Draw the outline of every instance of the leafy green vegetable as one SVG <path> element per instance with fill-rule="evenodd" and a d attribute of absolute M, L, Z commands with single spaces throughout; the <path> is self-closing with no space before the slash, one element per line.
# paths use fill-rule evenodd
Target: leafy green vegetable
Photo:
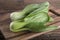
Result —
<path fill-rule="evenodd" d="M 45 3 L 37 4 L 31 4 L 26 6 L 22 11 L 10 13 L 12 14 L 10 16 L 11 20 L 20 20 L 27 16 L 29 13 L 43 6 L 46 6 L 50 3 L 46 2 L 43 2 Z"/>
<path fill-rule="evenodd" d="M 29 30 L 35 32 L 40 32 L 41 28 L 42 29 L 47 27 L 42 23 L 36 22 L 32 22 L 28 24 L 27 23 L 26 28 L 27 28 L 31 29 Z"/>
<path fill-rule="evenodd" d="M 17 12 L 10 13 L 12 14 L 10 16 L 12 20 L 17 20 L 22 19 L 28 14 L 32 11 L 38 8 L 39 8 L 39 4 L 31 4 L 27 6 L 21 11 Z"/>
<path fill-rule="evenodd" d="M 24 15 L 23 12 L 14 12 L 12 13 L 11 13 L 10 17 L 12 21 L 14 20 L 15 21 L 21 19 L 23 18 L 21 17 L 25 17 L 21 15 Z"/>
<path fill-rule="evenodd" d="M 46 28 L 46 27 L 47 26 L 43 25 L 49 21 L 48 13 L 48 9 L 49 3 L 47 6 L 45 5 L 41 7 L 38 9 L 37 9 L 31 13 L 25 18 L 24 17 L 25 22 L 29 22 L 28 26 L 27 24 L 26 27 L 28 28 L 32 31 L 36 32 L 40 32 L 41 29 Z"/>
<path fill-rule="evenodd" d="M 56 26 L 47 26 L 47 27 L 40 30 L 40 32 L 50 31 L 51 29 L 51 31 L 54 30 L 58 29 L 58 27 Z"/>
<path fill-rule="evenodd" d="M 32 21 L 39 22 L 43 22 L 44 23 L 48 21 L 48 13 L 47 15 L 48 11 L 48 9 L 49 3 L 46 7 L 46 5 L 43 6 L 38 9 L 37 9 L 31 13 L 25 18 L 23 19 L 27 22 L 32 22 L 30 21 L 34 22 Z"/>
<path fill-rule="evenodd" d="M 30 30 L 28 28 L 24 28 L 24 26 L 28 23 L 18 21 L 14 21 L 10 23 L 10 30 L 14 32 L 24 31 L 25 30 Z"/>
<path fill-rule="evenodd" d="M 41 23 L 34 22 L 27 25 L 27 29 L 28 28 L 31 30 L 29 31 L 38 32 L 43 32 L 53 30 L 55 30 L 59 28 L 56 26 L 48 26 L 44 25 Z"/>
<path fill-rule="evenodd" d="M 53 20 L 48 14 L 49 3 L 47 2 L 43 2 L 45 3 L 37 4 L 32 4 L 25 7 L 22 11 L 18 12 L 13 12 L 10 16 L 13 21 L 14 19 L 14 21 L 10 23 L 10 30 L 14 32 L 17 32 L 27 30 L 35 32 L 41 32 L 45 31 L 54 30 L 58 28 L 59 27 L 53 26 L 48 26 L 44 25 L 48 22 L 51 22 Z"/>

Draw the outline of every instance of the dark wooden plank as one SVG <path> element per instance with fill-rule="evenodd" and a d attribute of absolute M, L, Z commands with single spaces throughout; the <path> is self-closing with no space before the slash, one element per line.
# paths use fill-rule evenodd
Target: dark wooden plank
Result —
<path fill-rule="evenodd" d="M 4 13 L 6 14 L 0 14 L 0 22 L 5 20 L 9 18 L 10 18 L 10 14 L 8 13 Z"/>
<path fill-rule="evenodd" d="M 0 14 L 5 13 L 7 13 L 7 11 L 2 9 L 0 9 Z"/>
<path fill-rule="evenodd" d="M 43 1 L 39 0 L 24 0 L 25 5 L 26 4 L 37 3 L 46 2 L 46 1 L 50 2 L 50 4 L 56 8 L 60 8 L 60 0 L 41 0 Z"/>
<path fill-rule="evenodd" d="M 52 9 L 51 11 L 56 13 L 54 14 L 58 14 L 56 15 L 60 16 L 60 9 Z"/>
<path fill-rule="evenodd" d="M 52 13 L 53 12 L 48 12 L 48 15 L 54 18 L 55 17 L 56 17 L 58 16 Z"/>
<path fill-rule="evenodd" d="M 9 10 L 13 10 L 22 9 L 24 7 L 24 3 L 23 5 L 24 1 L 22 0 L 2 0 L 4 1 L 0 0 L 0 8 L 2 9 Z"/>
<path fill-rule="evenodd" d="M 57 12 L 60 16 L 60 9 L 56 9 L 55 12 Z"/>
<path fill-rule="evenodd" d="M 39 0 L 0 0 L 0 9 L 13 10 L 19 10 L 23 8 L 26 4 L 37 3 L 45 2 L 46 1 L 50 2 L 51 5 L 58 9 L 60 9 L 60 0 L 41 0 L 43 1 Z"/>

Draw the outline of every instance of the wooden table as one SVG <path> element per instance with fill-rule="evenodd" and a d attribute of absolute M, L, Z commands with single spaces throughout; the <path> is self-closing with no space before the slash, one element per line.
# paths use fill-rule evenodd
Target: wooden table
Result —
<path fill-rule="evenodd" d="M 50 25 L 55 25 L 60 26 L 60 11 L 59 13 L 60 9 L 60 0 L 24 0 L 22 1 L 16 0 L 15 1 L 13 0 L 14 1 L 10 0 L 3 1 L 5 0 L 0 0 L 0 5 L 1 3 L 0 10 L 0 29 L 4 36 L 6 40 L 60 40 L 60 29 L 53 31 L 45 33 L 47 32 L 43 32 L 39 33 L 27 32 L 29 31 L 25 32 L 22 32 L 14 33 L 9 30 L 9 24 L 11 21 L 9 16 L 11 12 L 16 11 L 23 9 L 26 5 L 33 3 L 41 3 L 42 2 L 49 1 L 51 5 L 50 8 L 50 9 L 48 14 L 54 18 L 54 21 L 50 23 L 47 24 Z M 8 4 L 7 5 L 7 3 L 8 3 Z M 13 3 L 13 4 L 12 5 L 12 3 Z M 15 4 L 14 5 L 14 3 L 15 3 Z"/>

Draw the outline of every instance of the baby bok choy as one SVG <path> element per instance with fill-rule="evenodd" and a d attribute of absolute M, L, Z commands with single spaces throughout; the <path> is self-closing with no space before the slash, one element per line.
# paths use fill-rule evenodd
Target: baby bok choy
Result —
<path fill-rule="evenodd" d="M 10 16 L 11 20 L 20 20 L 27 16 L 29 13 L 39 8 L 40 6 L 41 8 L 44 4 L 45 6 L 49 3 L 47 2 L 43 2 L 45 3 L 37 4 L 31 4 L 26 6 L 22 11 L 10 13 L 12 14 Z"/>
<path fill-rule="evenodd" d="M 50 26 L 44 25 L 48 22 L 51 22 L 53 20 L 48 14 L 49 2 L 43 2 L 45 3 L 37 4 L 33 4 L 26 6 L 23 10 L 19 12 L 15 12 L 11 14 L 11 19 L 13 20 L 10 24 L 10 30 L 14 32 L 17 32 L 27 30 L 35 32 L 42 32 L 52 30 L 58 29 L 58 27 L 54 26 Z M 20 21 L 22 19 L 25 21 Z M 28 14 L 28 15 L 27 16 L 27 14 Z"/>
<path fill-rule="evenodd" d="M 12 14 L 10 16 L 12 20 L 17 20 L 22 19 L 32 11 L 38 8 L 39 8 L 39 4 L 29 4 L 31 5 L 27 5 L 22 11 L 10 13 Z"/>
<path fill-rule="evenodd" d="M 10 26 L 10 30 L 14 32 L 25 31 L 23 30 L 28 30 L 30 29 L 23 27 L 28 24 L 26 22 L 14 21 L 12 22 L 11 22 Z"/>

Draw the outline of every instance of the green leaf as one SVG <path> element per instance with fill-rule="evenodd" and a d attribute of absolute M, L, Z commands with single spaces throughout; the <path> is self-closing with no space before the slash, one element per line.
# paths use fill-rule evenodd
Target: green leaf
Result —
<path fill-rule="evenodd" d="M 48 11 L 49 3 L 46 2 L 46 3 L 41 4 L 40 8 L 35 10 L 36 11 L 31 12 L 28 16 L 24 18 L 25 22 L 32 22 L 30 21 L 34 22 L 32 21 L 39 22 L 43 22 L 44 23 L 48 21 Z"/>
<path fill-rule="evenodd" d="M 34 22 L 32 22 L 28 24 L 27 23 L 26 28 L 27 28 L 31 29 L 29 30 L 35 32 L 40 32 L 41 28 L 42 29 L 47 27 L 42 23 Z"/>
<path fill-rule="evenodd" d="M 14 21 L 10 23 L 10 30 L 14 32 L 22 31 L 27 30 L 28 30 L 28 28 L 24 28 L 24 26 L 28 23 L 16 21 Z"/>
<path fill-rule="evenodd" d="M 29 4 L 31 5 L 27 5 L 22 11 L 16 12 L 11 13 L 10 17 L 12 21 L 20 20 L 27 16 L 30 12 L 38 8 L 39 8 L 39 4 Z"/>
<path fill-rule="evenodd" d="M 38 14 L 37 12 L 37 14 L 29 18 L 25 18 L 25 22 L 37 22 L 46 23 L 48 20 L 48 16 L 44 13 L 40 13 Z"/>
<path fill-rule="evenodd" d="M 11 22 L 10 26 L 10 30 L 14 32 L 24 31 L 25 30 L 29 30 L 35 32 L 43 32 L 57 29 L 59 28 L 55 26 L 48 26 L 44 25 L 48 22 L 51 22 L 53 20 L 48 14 L 49 9 L 48 11 L 49 5 L 49 3 L 47 2 L 43 2 L 45 3 L 37 4 L 32 4 L 27 6 L 20 12 L 13 12 L 10 16 L 12 20 L 13 20 L 15 21 Z"/>
<path fill-rule="evenodd" d="M 24 16 L 23 12 L 22 11 L 20 12 L 14 12 L 10 14 L 10 17 L 12 21 L 14 21 L 21 20 Z"/>
<path fill-rule="evenodd" d="M 26 6 L 22 11 L 16 12 L 11 13 L 10 17 L 12 21 L 20 20 L 25 18 L 28 14 L 31 14 L 29 13 L 43 6 L 46 6 L 50 3 L 46 2 L 43 2 L 45 3 L 37 4 L 31 4 Z"/>
<path fill-rule="evenodd" d="M 49 16 L 49 22 L 52 22 L 53 20 L 53 18 Z"/>
<path fill-rule="evenodd" d="M 51 31 L 58 29 L 60 29 L 56 26 L 49 26 L 45 28 L 44 27 L 41 31 L 40 29 L 40 32 Z"/>

